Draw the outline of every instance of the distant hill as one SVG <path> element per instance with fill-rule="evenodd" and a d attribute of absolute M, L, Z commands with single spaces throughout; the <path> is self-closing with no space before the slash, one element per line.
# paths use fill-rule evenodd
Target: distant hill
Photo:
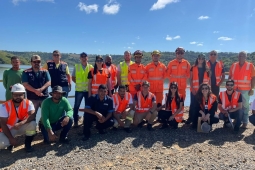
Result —
<path fill-rule="evenodd" d="M 15 55 L 20 57 L 21 59 L 21 63 L 26 65 L 30 65 L 30 59 L 32 55 L 36 54 L 40 56 L 41 56 L 43 64 L 48 60 L 52 59 L 52 53 L 42 52 L 28 52 L 6 51 L 0 51 L 0 64 L 10 64 L 10 58 Z M 228 52 L 221 52 L 218 54 L 219 58 L 219 59 L 223 60 L 225 67 L 226 71 L 229 71 L 229 68 L 233 62 L 238 61 L 238 53 Z M 75 64 L 80 62 L 79 58 L 79 54 L 71 53 L 62 53 L 62 60 L 66 62 L 71 66 Z M 175 53 L 173 52 L 162 52 L 162 54 L 160 60 L 167 66 L 168 62 L 175 58 Z M 185 59 L 187 59 L 192 65 L 195 61 L 200 52 L 188 51 L 186 51 L 185 55 Z M 151 62 L 151 56 L 150 52 L 144 52 L 144 56 L 141 63 L 146 64 L 150 62 Z M 114 54 L 110 56 L 112 56 L 114 65 L 115 64 L 117 64 L 123 60 L 123 55 L 114 55 Z M 253 52 L 248 54 L 248 61 L 255 63 L 255 52 Z M 89 54 L 89 62 L 94 65 L 95 58 L 96 54 Z M 204 53 L 207 57 L 208 60 L 209 53 Z"/>

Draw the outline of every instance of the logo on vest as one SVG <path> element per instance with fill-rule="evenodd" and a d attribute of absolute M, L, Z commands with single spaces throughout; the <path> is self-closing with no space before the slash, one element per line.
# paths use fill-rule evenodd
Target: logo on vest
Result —
<path fill-rule="evenodd" d="M 104 103 L 104 105 L 108 106 L 108 103 Z"/>

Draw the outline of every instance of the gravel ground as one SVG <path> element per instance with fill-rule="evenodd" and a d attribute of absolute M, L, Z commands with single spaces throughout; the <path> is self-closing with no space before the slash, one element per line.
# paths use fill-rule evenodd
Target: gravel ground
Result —
<path fill-rule="evenodd" d="M 221 122 L 213 126 L 213 130 L 210 134 L 198 133 L 187 125 L 179 124 L 179 129 L 175 130 L 169 128 L 163 130 L 159 129 L 160 125 L 158 123 L 154 125 L 157 131 L 148 132 L 145 127 L 133 129 L 133 133 L 128 134 L 119 128 L 117 131 L 111 130 L 105 135 L 100 135 L 94 129 L 91 139 L 85 142 L 81 141 L 82 136 L 78 135 L 82 131 L 82 127 L 76 129 L 72 129 L 68 136 L 72 140 L 69 145 L 63 145 L 56 143 L 49 145 L 42 144 L 42 135 L 39 133 L 35 138 L 34 144 L 35 152 L 29 153 L 25 153 L 24 149 L 24 145 L 17 146 L 12 153 L 6 150 L 0 151 L 0 168 L 5 169 L 73 169 L 101 169 L 111 169 L 113 170 L 126 169 L 195 169 L 255 169 L 255 140 L 254 127 L 250 123 L 247 130 L 243 129 L 237 134 L 233 134 L 231 129 L 222 129 L 223 124 Z M 22 145 L 24 137 L 17 138 Z"/>

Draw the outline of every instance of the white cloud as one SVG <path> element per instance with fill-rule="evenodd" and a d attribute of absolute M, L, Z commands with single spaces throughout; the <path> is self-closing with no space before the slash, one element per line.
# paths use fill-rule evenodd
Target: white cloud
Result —
<path fill-rule="evenodd" d="M 39 2 L 48 2 L 55 3 L 55 1 L 53 0 L 36 0 Z"/>
<path fill-rule="evenodd" d="M 112 14 L 113 15 L 118 13 L 120 8 L 120 4 L 112 0 L 111 0 L 107 3 L 109 4 L 104 5 L 103 8 L 103 12 L 107 14 Z"/>
<path fill-rule="evenodd" d="M 233 38 L 225 37 L 219 37 L 218 40 L 228 41 L 233 40 Z"/>
<path fill-rule="evenodd" d="M 167 34 L 166 39 L 167 41 L 171 41 L 173 38 L 168 35 Z"/>
<path fill-rule="evenodd" d="M 189 43 L 191 44 L 194 45 L 192 44 L 196 44 L 198 43 L 194 41 Z"/>
<path fill-rule="evenodd" d="M 28 0 L 12 0 L 12 2 L 14 5 L 18 5 L 19 2 L 26 2 Z"/>
<path fill-rule="evenodd" d="M 134 45 L 136 43 L 133 42 L 130 44 Z"/>
<path fill-rule="evenodd" d="M 80 11 L 84 11 L 88 14 L 92 12 L 96 12 L 94 13 L 98 12 L 98 5 L 97 4 L 89 5 L 88 6 L 85 4 L 81 2 L 79 2 L 78 6 L 80 10 Z"/>
<path fill-rule="evenodd" d="M 175 3 L 179 2 L 179 0 L 157 0 L 157 2 L 153 4 L 151 8 L 150 9 L 151 11 L 156 10 L 162 9 L 166 7 L 165 6 L 168 4 Z"/>
<path fill-rule="evenodd" d="M 200 20 L 204 20 L 209 19 L 209 16 L 201 16 L 197 18 Z"/>
<path fill-rule="evenodd" d="M 140 38 L 140 36 L 138 36 L 135 38 L 139 40 Z"/>
<path fill-rule="evenodd" d="M 182 38 L 178 35 L 174 37 L 172 38 L 174 39 L 178 39 Z"/>
<path fill-rule="evenodd" d="M 201 43 L 197 44 L 197 46 L 204 46 L 202 45 L 204 44 Z"/>
<path fill-rule="evenodd" d="M 224 44 L 219 44 L 222 46 Z"/>
<path fill-rule="evenodd" d="M 219 33 L 219 31 L 213 31 L 214 34 Z"/>
<path fill-rule="evenodd" d="M 127 47 L 128 49 L 132 49 L 134 47 Z"/>

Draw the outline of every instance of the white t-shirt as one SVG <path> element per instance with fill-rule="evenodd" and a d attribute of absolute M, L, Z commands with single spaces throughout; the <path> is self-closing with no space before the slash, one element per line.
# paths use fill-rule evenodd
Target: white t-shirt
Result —
<path fill-rule="evenodd" d="M 250 107 L 250 110 L 255 110 L 255 99 L 254 99 Z"/>
<path fill-rule="evenodd" d="M 9 117 L 9 115 L 4 104 L 3 103 L 1 107 L 0 105 L 0 117 L 5 118 Z M 35 110 L 33 103 L 29 100 L 28 112 L 34 110 Z M 19 108 L 20 107 L 16 107 L 17 113 Z M 19 122 L 18 121 L 18 118 L 17 118 L 15 123 Z"/>
<path fill-rule="evenodd" d="M 129 105 L 132 104 L 133 104 L 133 100 L 131 95 L 130 97 L 130 99 L 128 103 Z M 115 110 L 116 112 L 117 108 L 116 106 L 115 108 L 115 102 L 113 102 L 113 107 Z M 130 95 L 132 94 L 128 94 Z"/>

